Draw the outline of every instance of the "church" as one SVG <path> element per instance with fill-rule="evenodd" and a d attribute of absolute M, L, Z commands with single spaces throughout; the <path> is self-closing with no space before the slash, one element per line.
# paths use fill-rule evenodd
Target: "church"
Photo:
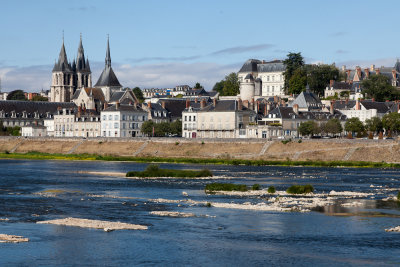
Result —
<path fill-rule="evenodd" d="M 103 106 L 105 102 L 118 102 L 128 98 L 127 101 L 137 102 L 137 100 L 133 93 L 123 93 L 121 85 L 112 68 L 110 51 L 109 38 L 107 40 L 107 44 L 105 62 L 105 66 L 99 78 L 94 87 L 92 87 L 92 75 L 88 58 L 85 58 L 82 42 L 82 36 L 81 36 L 76 60 L 69 62 L 67 56 L 63 40 L 58 60 L 55 64 L 52 73 L 52 80 L 50 92 L 50 102 L 73 102 L 77 105 L 87 109 L 91 109 L 99 111 Z"/>

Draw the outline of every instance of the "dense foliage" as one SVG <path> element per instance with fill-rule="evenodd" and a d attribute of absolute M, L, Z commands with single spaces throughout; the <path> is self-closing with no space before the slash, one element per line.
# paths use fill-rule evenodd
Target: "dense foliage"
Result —
<path fill-rule="evenodd" d="M 382 131 L 383 131 L 383 124 L 381 118 L 377 117 L 372 117 L 371 119 L 367 119 L 365 122 L 365 128 L 369 131 L 373 133 L 378 133 Z"/>
<path fill-rule="evenodd" d="M 17 126 L 11 127 L 4 127 L 2 121 L 0 121 L 0 136 L 19 136 L 22 134 L 20 133 L 21 127 Z"/>
<path fill-rule="evenodd" d="M 40 101 L 45 102 L 49 100 L 47 99 L 49 98 L 38 95 L 36 95 L 32 97 L 32 101 Z"/>
<path fill-rule="evenodd" d="M 304 65 L 304 60 L 300 52 L 296 53 L 290 52 L 287 56 L 287 57 L 283 62 L 285 66 L 286 69 L 284 73 L 285 83 L 284 85 L 285 91 L 291 93 L 290 85 L 290 81 L 292 77 L 295 73 L 295 71 L 303 67 Z"/>
<path fill-rule="evenodd" d="M 396 133 L 396 134 L 400 133 L 400 113 L 393 112 L 391 113 L 385 114 L 382 119 L 382 127 L 389 132 Z"/>
<path fill-rule="evenodd" d="M 313 186 L 308 184 L 309 185 L 293 185 L 289 187 L 286 191 L 287 193 L 292 194 L 303 194 L 312 193 L 314 190 Z"/>
<path fill-rule="evenodd" d="M 166 122 L 156 123 L 150 120 L 143 123 L 141 128 L 141 132 L 145 135 L 149 136 L 162 137 L 170 135 L 177 136 L 181 136 L 182 134 L 182 123 L 179 119 L 173 122 Z M 153 132 L 153 128 L 154 130 L 154 135 Z"/>
<path fill-rule="evenodd" d="M 348 119 L 345 124 L 345 129 L 347 132 L 356 133 L 359 135 L 365 130 L 364 124 L 362 123 L 358 117 L 354 117 Z"/>
<path fill-rule="evenodd" d="M 240 85 L 237 74 L 233 72 L 225 77 L 224 79 L 219 82 L 216 83 L 213 88 L 213 91 L 219 92 L 220 96 L 235 96 L 239 94 L 240 92 Z"/>
<path fill-rule="evenodd" d="M 322 132 L 327 135 L 330 134 L 336 135 L 341 133 L 343 130 L 343 128 L 338 118 L 333 118 L 328 121 L 328 122 L 321 124 L 320 129 L 321 127 L 321 132 Z"/>
<path fill-rule="evenodd" d="M 303 136 L 311 136 L 317 134 L 319 134 L 321 131 L 320 127 L 317 125 L 319 124 L 314 121 L 307 121 L 301 123 L 298 128 L 299 133 Z"/>
<path fill-rule="evenodd" d="M 21 90 L 15 90 L 13 91 L 12 91 L 8 94 L 7 99 L 8 100 L 27 100 L 25 96 L 25 93 Z"/>
<path fill-rule="evenodd" d="M 371 75 L 369 78 L 362 81 L 362 87 L 363 89 L 362 93 L 365 98 L 372 98 L 378 101 L 382 102 L 388 100 L 394 100 L 399 99 L 400 94 L 398 90 L 394 89 L 396 88 L 391 85 L 389 78 L 383 75 Z"/>

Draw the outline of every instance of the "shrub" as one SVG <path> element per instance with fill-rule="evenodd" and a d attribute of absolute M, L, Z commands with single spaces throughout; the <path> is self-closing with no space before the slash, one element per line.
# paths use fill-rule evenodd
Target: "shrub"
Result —
<path fill-rule="evenodd" d="M 125 177 L 208 177 L 212 176 L 212 172 L 208 169 L 204 169 L 199 171 L 189 170 L 182 170 L 166 169 L 162 169 L 158 167 L 160 166 L 153 164 L 149 164 L 146 169 L 147 170 L 141 171 L 132 171 L 127 173 Z"/>
<path fill-rule="evenodd" d="M 7 150 L 5 150 L 5 154 L 9 154 L 11 153 Z"/>
<path fill-rule="evenodd" d="M 397 200 L 400 201 L 400 191 L 399 191 L 397 196 Z"/>
<path fill-rule="evenodd" d="M 207 184 L 205 188 L 205 191 L 239 191 L 244 192 L 248 190 L 247 186 L 242 184 L 223 183 L 210 183 L 212 184 Z"/>
<path fill-rule="evenodd" d="M 298 143 L 302 143 L 302 140 L 300 139 L 299 138 Z"/>
<path fill-rule="evenodd" d="M 179 145 L 179 142 L 175 142 L 175 145 Z"/>
<path fill-rule="evenodd" d="M 205 144 L 203 140 L 201 143 L 203 146 Z"/>
<path fill-rule="evenodd" d="M 212 207 L 211 203 L 209 202 L 207 202 L 206 205 L 206 207 Z"/>
<path fill-rule="evenodd" d="M 260 190 L 261 188 L 262 187 L 258 184 L 254 184 L 252 187 L 252 190 Z"/>
<path fill-rule="evenodd" d="M 292 194 L 304 194 L 313 192 L 314 190 L 313 186 L 308 184 L 309 185 L 293 185 L 289 187 L 286 191 L 287 193 Z"/>
<path fill-rule="evenodd" d="M 100 141 L 99 140 L 98 144 L 102 144 L 104 142 Z"/>
<path fill-rule="evenodd" d="M 268 193 L 272 193 L 272 194 L 276 192 L 276 190 L 274 186 L 270 186 L 268 189 Z"/>
<path fill-rule="evenodd" d="M 290 140 L 292 139 L 286 139 L 288 140 L 284 140 L 280 141 L 283 143 L 281 144 L 286 144 L 292 141 Z"/>

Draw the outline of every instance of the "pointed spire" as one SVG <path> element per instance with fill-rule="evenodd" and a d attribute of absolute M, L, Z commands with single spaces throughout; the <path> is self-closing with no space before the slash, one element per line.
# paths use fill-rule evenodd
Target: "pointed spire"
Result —
<path fill-rule="evenodd" d="M 82 43 L 82 33 L 80 33 L 80 42 L 79 44 L 77 57 L 76 62 L 76 66 L 78 71 L 86 69 L 85 58 L 84 51 Z"/>
<path fill-rule="evenodd" d="M 111 67 L 111 60 L 110 53 L 109 40 L 109 36 L 108 34 L 107 43 L 107 48 L 105 62 L 106 67 Z"/>
<path fill-rule="evenodd" d="M 64 38 L 63 36 L 63 40 L 61 49 L 59 55 L 58 61 L 55 65 L 53 69 L 53 71 L 67 71 L 71 69 L 69 64 L 68 62 L 67 55 L 65 49 L 64 42 Z"/>
<path fill-rule="evenodd" d="M 86 66 L 86 68 L 89 72 L 90 70 L 90 66 L 89 61 L 87 56 L 86 60 L 86 64 L 85 62 Z"/>

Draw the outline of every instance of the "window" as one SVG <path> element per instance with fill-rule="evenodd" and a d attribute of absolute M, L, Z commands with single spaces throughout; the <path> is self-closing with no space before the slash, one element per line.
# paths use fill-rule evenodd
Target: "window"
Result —
<path fill-rule="evenodd" d="M 125 129 L 126 128 L 126 124 L 124 123 L 122 123 L 122 129 Z"/>
<path fill-rule="evenodd" d="M 109 115 L 109 120 L 112 120 L 112 115 Z"/>
<path fill-rule="evenodd" d="M 126 115 L 122 115 L 122 120 L 125 121 L 126 119 Z"/>
<path fill-rule="evenodd" d="M 114 118 L 114 120 L 119 120 L 119 116 L 117 115 L 115 115 Z"/>
<path fill-rule="evenodd" d="M 117 129 L 119 128 L 119 123 L 115 122 L 114 124 L 114 128 Z"/>
<path fill-rule="evenodd" d="M 193 121 L 196 121 L 196 116 L 193 116 Z"/>
<path fill-rule="evenodd" d="M 191 116 L 189 116 L 189 121 L 191 121 Z"/>
<path fill-rule="evenodd" d="M 187 116 L 185 116 L 184 119 L 184 121 L 187 121 Z"/>

